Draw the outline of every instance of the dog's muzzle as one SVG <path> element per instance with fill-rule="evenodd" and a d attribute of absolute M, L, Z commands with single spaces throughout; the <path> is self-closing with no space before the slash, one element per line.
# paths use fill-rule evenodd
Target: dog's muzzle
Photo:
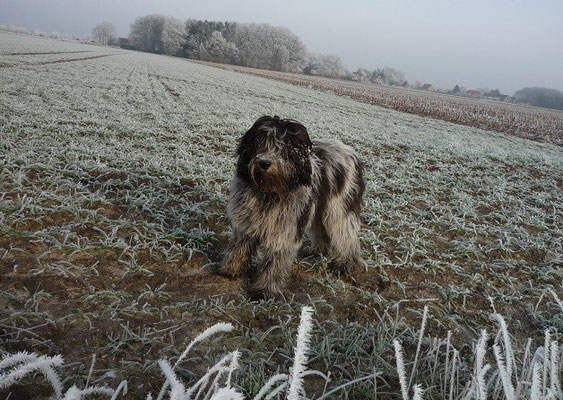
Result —
<path fill-rule="evenodd" d="M 267 160 L 258 160 L 257 163 L 256 163 L 261 170 L 266 171 L 269 169 L 272 164 L 272 162 Z"/>
<path fill-rule="evenodd" d="M 281 163 L 270 158 L 266 157 L 261 157 L 257 156 L 249 165 L 249 170 L 251 178 L 255 186 L 262 191 L 267 192 L 280 192 L 285 190 L 286 184 L 283 172 L 280 167 Z"/>

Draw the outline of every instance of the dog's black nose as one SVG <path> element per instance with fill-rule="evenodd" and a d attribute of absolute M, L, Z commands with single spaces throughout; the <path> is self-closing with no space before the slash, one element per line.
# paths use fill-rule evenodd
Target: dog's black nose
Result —
<path fill-rule="evenodd" d="M 265 171 L 269 169 L 269 167 L 273 164 L 269 161 L 265 160 L 260 160 L 258 163 L 259 167 L 263 170 Z"/>

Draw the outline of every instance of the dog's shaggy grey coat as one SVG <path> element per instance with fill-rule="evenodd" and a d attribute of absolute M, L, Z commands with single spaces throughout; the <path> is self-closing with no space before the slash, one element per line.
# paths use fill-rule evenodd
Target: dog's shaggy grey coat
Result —
<path fill-rule="evenodd" d="M 311 250 L 315 253 L 323 253 L 332 257 L 331 266 L 339 273 L 352 273 L 361 262 L 359 239 L 361 201 L 365 186 L 363 177 L 362 164 L 352 148 L 335 139 L 310 140 L 307 129 L 296 121 L 265 116 L 258 119 L 241 139 L 237 149 L 238 161 L 232 181 L 228 205 L 228 213 L 232 226 L 232 236 L 227 253 L 220 270 L 224 275 L 235 277 L 246 272 L 255 251 L 259 250 L 261 257 L 250 290 L 251 297 L 256 299 L 270 297 L 279 293 L 284 286 L 292 264 L 307 234 L 311 242 Z"/>

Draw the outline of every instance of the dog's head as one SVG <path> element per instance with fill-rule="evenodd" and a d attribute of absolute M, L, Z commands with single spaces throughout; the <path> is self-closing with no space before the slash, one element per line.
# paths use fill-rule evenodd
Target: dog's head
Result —
<path fill-rule="evenodd" d="M 281 194 L 286 193 L 304 184 L 311 184 L 311 163 L 310 158 L 312 146 L 307 130 L 303 125 L 296 121 L 277 117 L 263 116 L 256 121 L 240 140 L 237 150 L 238 159 L 237 168 L 237 176 L 253 185 L 259 190 L 266 193 L 274 193 Z"/>

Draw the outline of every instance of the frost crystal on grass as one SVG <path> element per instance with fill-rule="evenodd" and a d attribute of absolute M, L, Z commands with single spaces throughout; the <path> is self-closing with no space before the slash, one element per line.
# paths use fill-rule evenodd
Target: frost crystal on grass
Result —
<path fill-rule="evenodd" d="M 407 383 L 406 380 L 406 373 L 403 359 L 403 355 L 402 348 L 399 341 L 395 340 L 394 342 L 396 363 L 397 367 L 397 371 L 400 383 L 401 392 L 402 394 L 403 400 L 409 400 Z"/>
<path fill-rule="evenodd" d="M 512 379 L 508 372 L 501 346 L 493 344 L 493 350 L 497 363 L 497 369 L 490 375 L 499 377 L 503 388 L 503 395 L 506 400 L 544 400 L 561 398 L 561 387 L 559 379 L 559 345 L 546 334 L 547 347 L 543 365 L 534 358 L 523 357 L 522 370 L 531 371 L 531 383 L 516 380 L 519 389 L 525 382 L 529 389 L 519 390 L 517 396 Z M 238 368 L 240 352 L 234 351 L 227 354 L 190 387 L 186 387 L 167 360 L 160 360 L 158 364 L 170 387 L 162 392 L 162 397 L 171 400 L 240 400 L 245 398 L 232 380 L 232 373 Z M 97 386 L 80 389 L 73 384 L 63 395 L 59 377 L 52 368 L 61 366 L 62 360 L 61 356 L 49 357 L 22 352 L 4 357 L 0 362 L 0 388 L 8 388 L 32 372 L 38 370 L 44 373 L 53 385 L 56 399 L 71 400 L 79 400 L 94 394 L 111 396 L 111 400 L 115 400 L 127 394 L 127 381 L 122 381 L 116 389 Z M 328 382 L 329 378 L 319 371 L 307 370 L 307 355 L 311 345 L 312 316 L 313 308 L 303 306 L 294 352 L 293 366 L 290 375 L 276 374 L 264 383 L 253 399 L 258 400 L 272 399 L 286 391 L 285 399 L 306 400 L 303 377 L 318 375 Z M 441 389 L 441 398 L 474 400 L 485 400 L 493 382 L 485 380 L 485 376 L 491 368 L 490 364 L 483 365 L 486 353 L 487 332 L 483 330 L 474 351 L 474 375 L 472 383 L 462 390 L 456 383 L 463 366 L 458 360 L 460 355 L 456 349 L 452 349 L 451 362 L 446 367 L 448 385 Z M 403 350 L 399 342 L 396 338 L 393 342 L 396 364 L 397 377 L 400 383 L 400 390 L 403 400 L 422 400 L 424 391 L 422 384 L 417 384 L 412 387 L 412 399 L 409 397 Z M 317 400 L 327 399 L 348 387 L 382 375 L 382 371 L 352 380 L 323 393 Z M 220 331 L 227 332 L 233 328 L 222 325 L 212 327 L 196 338 L 198 343 Z M 506 324 L 500 324 L 498 335 L 508 335 Z M 546 388 L 546 381 L 541 378 L 542 367 L 549 378 L 550 386 Z M 431 359 L 432 347 L 422 359 Z M 152 395 L 148 394 L 145 399 L 152 399 Z M 44 371 L 51 368 L 49 374 Z M 422 340 L 419 334 L 418 343 Z"/>
<path fill-rule="evenodd" d="M 413 400 L 423 400 L 423 395 L 424 391 L 421 386 L 421 385 L 418 384 L 413 386 Z"/>
<path fill-rule="evenodd" d="M 504 390 L 505 395 L 507 400 L 516 400 L 514 389 L 514 387 L 511 380 L 511 376 L 508 372 L 509 370 L 506 365 L 501 352 L 501 349 L 497 344 L 493 345 L 494 354 L 496 359 L 500 377 Z"/>
<path fill-rule="evenodd" d="M 307 354 L 310 344 L 312 325 L 312 317 L 313 309 L 309 307 L 303 307 L 297 336 L 297 341 L 294 353 L 294 362 L 290 374 L 287 400 L 299 400 L 304 398 L 305 394 L 303 386 L 303 373 L 305 372 L 307 365 Z"/>
<path fill-rule="evenodd" d="M 532 383 L 530 393 L 530 400 L 541 400 L 542 396 L 540 369 L 539 362 L 535 362 L 533 366 L 532 377 Z"/>
<path fill-rule="evenodd" d="M 233 328 L 232 324 L 228 323 L 218 323 L 207 329 L 196 337 L 192 341 L 186 348 L 180 356 L 172 368 L 168 363 L 164 361 L 160 361 L 164 363 L 160 367 L 166 367 L 166 372 L 167 379 L 163 385 L 157 398 L 157 400 L 161 400 L 169 384 L 168 376 L 176 377 L 173 371 L 178 365 L 187 355 L 192 348 L 197 344 L 204 341 L 213 336 L 220 333 L 230 332 Z"/>
<path fill-rule="evenodd" d="M 60 398 L 62 394 L 62 386 L 59 377 L 52 368 L 62 366 L 63 362 L 63 358 L 59 355 L 53 357 L 41 356 L 24 352 L 5 357 L 0 363 L 0 389 L 7 388 L 23 378 L 25 376 L 34 372 L 39 371 L 45 375 L 53 388 L 57 397 Z"/>
<path fill-rule="evenodd" d="M 263 386 L 253 400 L 261 400 L 274 386 L 275 385 L 280 382 L 287 381 L 289 375 L 285 374 L 277 374 L 273 376 L 263 385 Z"/>
<path fill-rule="evenodd" d="M 475 352 L 474 388 L 476 395 L 476 400 L 487 400 L 487 390 L 485 378 L 486 374 L 490 368 L 489 364 L 484 365 L 485 355 L 488 337 L 486 330 L 482 330 L 481 336 L 477 344 Z"/>
<path fill-rule="evenodd" d="M 244 396 L 233 388 L 222 388 L 217 391 L 217 392 L 212 398 L 211 396 L 211 400 L 244 400 Z"/>

